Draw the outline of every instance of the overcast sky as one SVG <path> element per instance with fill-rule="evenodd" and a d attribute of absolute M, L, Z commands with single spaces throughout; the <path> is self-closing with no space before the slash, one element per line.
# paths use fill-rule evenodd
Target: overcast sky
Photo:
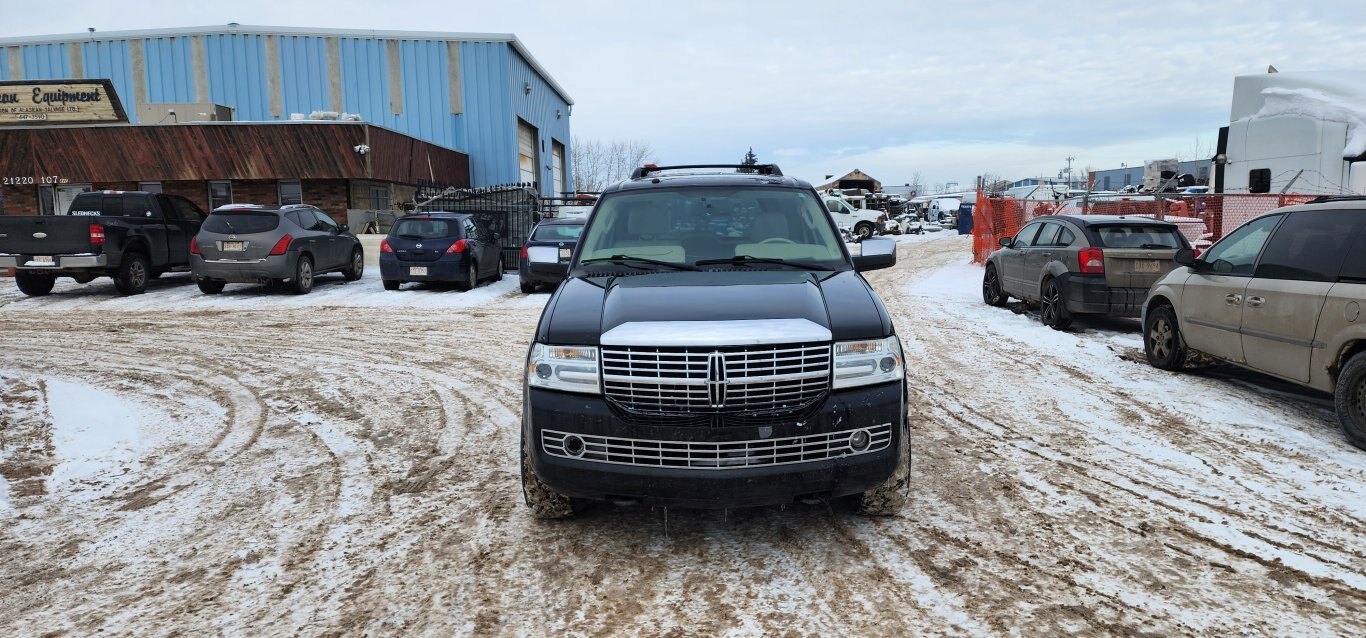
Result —
<path fill-rule="evenodd" d="M 985 171 L 1011 178 L 1056 174 L 1072 154 L 1075 168 L 1109 168 L 1167 157 L 1193 159 L 1211 149 L 1219 127 L 1227 123 L 1234 75 L 1265 72 L 1270 63 L 1283 72 L 1366 67 L 1366 0 L 1306 0 L 1299 2 L 919 2 L 823 2 L 755 0 L 684 2 L 555 1 L 551 2 L 416 0 L 365 1 L 233 0 L 226 2 L 67 0 L 60 2 L 0 0 L 0 37 L 13 36 L 229 24 L 515 33 L 575 100 L 572 128 L 578 139 L 636 139 L 653 146 L 661 163 L 737 162 L 751 145 L 761 161 L 776 161 L 789 173 L 814 181 L 859 168 L 888 184 L 907 183 L 919 171 L 925 185 L 955 181 L 965 185 Z"/>

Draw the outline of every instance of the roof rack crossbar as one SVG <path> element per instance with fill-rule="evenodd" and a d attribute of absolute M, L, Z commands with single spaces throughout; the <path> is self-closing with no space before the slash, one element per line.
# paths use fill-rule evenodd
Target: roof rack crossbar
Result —
<path fill-rule="evenodd" d="M 632 179 L 640 179 L 650 174 L 668 170 L 697 169 L 731 169 L 751 171 L 755 174 L 773 176 L 783 176 L 781 169 L 775 164 L 697 164 L 693 165 L 677 165 L 665 166 L 647 165 L 634 169 L 632 173 Z"/>

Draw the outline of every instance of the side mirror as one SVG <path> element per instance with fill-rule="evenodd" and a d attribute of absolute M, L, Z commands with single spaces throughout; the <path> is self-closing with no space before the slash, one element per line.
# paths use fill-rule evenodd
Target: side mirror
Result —
<path fill-rule="evenodd" d="M 1014 242 L 1013 237 L 1002 237 L 999 241 L 1000 246 L 1007 248 L 1013 247 Z"/>
<path fill-rule="evenodd" d="M 345 233 L 350 231 L 349 225 L 344 223 L 339 225 L 339 233 Z"/>
<path fill-rule="evenodd" d="M 861 255 L 852 257 L 856 272 L 865 272 L 894 266 L 896 262 L 896 242 L 890 239 L 882 238 L 869 238 L 861 242 Z"/>
<path fill-rule="evenodd" d="M 497 232 L 493 232 L 492 235 L 493 240 L 496 241 L 501 240 L 502 238 L 501 234 Z"/>
<path fill-rule="evenodd" d="M 1182 248 L 1177 251 L 1174 257 L 1174 261 L 1181 266 L 1193 266 L 1195 263 L 1195 255 L 1194 250 L 1187 248 Z"/>

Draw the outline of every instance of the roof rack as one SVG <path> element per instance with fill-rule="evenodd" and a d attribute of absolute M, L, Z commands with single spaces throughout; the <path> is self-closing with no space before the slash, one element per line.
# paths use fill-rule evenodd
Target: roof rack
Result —
<path fill-rule="evenodd" d="M 1340 201 L 1359 201 L 1366 200 L 1366 196 L 1358 195 L 1323 195 L 1310 200 L 1306 203 L 1311 204 Z"/>
<path fill-rule="evenodd" d="M 647 164 L 633 170 L 631 179 L 641 179 L 651 174 L 669 170 L 694 169 L 736 169 L 737 173 L 741 171 L 751 172 L 755 174 L 773 176 L 783 176 L 781 169 L 775 164 L 707 164 L 659 166 L 652 164 Z"/>

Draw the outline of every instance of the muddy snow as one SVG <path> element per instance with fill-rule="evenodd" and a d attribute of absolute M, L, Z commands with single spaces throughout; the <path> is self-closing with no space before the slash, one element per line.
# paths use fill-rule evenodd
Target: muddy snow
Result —
<path fill-rule="evenodd" d="M 1171 375 L 1143 364 L 1136 320 L 1082 320 L 1066 334 L 1043 327 L 1027 310 L 988 308 L 979 300 L 981 269 L 969 264 L 970 239 L 937 234 L 902 238 L 897 268 L 868 274 L 894 316 L 909 358 L 914 452 L 912 502 L 899 518 L 865 519 L 838 508 L 805 505 L 721 512 L 599 506 L 570 521 L 537 522 L 522 505 L 517 469 L 522 358 L 547 294 L 522 296 L 513 277 L 468 293 L 423 289 L 383 292 L 373 273 L 354 284 L 323 277 L 313 295 L 296 297 L 240 285 L 206 298 L 183 276 L 167 276 L 141 297 L 116 298 L 107 279 L 83 287 L 63 282 L 51 297 L 30 300 L 0 281 L 0 635 L 686 635 L 1366 635 L 1366 453 L 1348 446 L 1322 398 L 1218 369 Z"/>

